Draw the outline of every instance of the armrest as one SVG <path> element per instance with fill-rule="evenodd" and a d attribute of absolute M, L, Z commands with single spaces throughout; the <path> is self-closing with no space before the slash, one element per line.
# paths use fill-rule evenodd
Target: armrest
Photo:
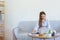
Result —
<path fill-rule="evenodd" d="M 19 28 L 17 27 L 15 28 L 14 28 L 13 32 L 14 30 L 14 34 L 16 37 L 17 38 L 24 36 L 29 36 L 26 34 L 29 34 L 24 32 L 22 33 L 19 32 Z"/>
<path fill-rule="evenodd" d="M 18 36 L 18 32 L 19 28 L 17 27 L 13 29 L 14 34 L 16 37 L 17 39 L 19 35 Z"/>

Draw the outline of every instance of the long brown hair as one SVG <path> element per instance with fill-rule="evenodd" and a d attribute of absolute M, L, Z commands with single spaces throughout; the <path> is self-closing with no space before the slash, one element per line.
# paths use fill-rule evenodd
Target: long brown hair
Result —
<path fill-rule="evenodd" d="M 46 15 L 44 11 L 41 11 L 39 15 L 39 28 L 42 27 L 42 20 L 41 16 L 42 14 Z"/>

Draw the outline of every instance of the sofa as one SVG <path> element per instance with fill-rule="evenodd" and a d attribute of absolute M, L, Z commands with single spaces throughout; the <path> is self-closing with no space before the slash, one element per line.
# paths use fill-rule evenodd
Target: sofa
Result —
<path fill-rule="evenodd" d="M 19 22 L 19 24 L 17 25 L 18 26 L 13 29 L 14 31 L 13 30 L 15 37 L 16 35 L 17 40 L 31 40 L 33 39 L 26 34 L 31 33 L 35 26 L 38 22 L 39 21 L 23 21 Z M 53 30 L 54 28 L 57 32 L 58 34 L 60 31 L 60 21 L 49 21 L 51 26 L 52 28 L 53 26 Z M 56 40 L 60 40 L 60 37 L 57 37 Z M 52 40 L 54 39 L 50 39 L 48 40 Z"/>

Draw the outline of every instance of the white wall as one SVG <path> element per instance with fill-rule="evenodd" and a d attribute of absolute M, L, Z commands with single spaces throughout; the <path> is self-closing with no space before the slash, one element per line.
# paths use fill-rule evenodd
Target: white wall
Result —
<path fill-rule="evenodd" d="M 0 0 L 0 1 L 4 1 L 5 0 Z"/>
<path fill-rule="evenodd" d="M 17 24 L 21 21 L 25 21 L 38 20 L 39 12 L 41 11 L 45 11 L 47 15 L 47 18 L 50 20 L 60 20 L 59 16 L 60 17 L 59 13 L 60 15 L 60 1 L 58 0 L 6 0 L 6 28 L 5 26 L 6 31 L 5 29 L 6 33 L 7 37 L 6 35 L 6 40 L 12 40 L 13 36 L 12 38 L 12 32 L 11 32 L 13 28 L 17 26 Z"/>

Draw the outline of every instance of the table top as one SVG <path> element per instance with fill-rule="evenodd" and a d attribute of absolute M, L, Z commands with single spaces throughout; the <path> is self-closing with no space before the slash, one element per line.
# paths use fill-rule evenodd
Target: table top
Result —
<path fill-rule="evenodd" d="M 27 35 L 34 38 L 39 38 L 43 39 L 41 38 L 46 39 L 55 38 L 60 36 L 60 33 L 58 33 L 54 36 L 39 36 L 38 34 L 34 34 L 30 33 Z"/>

